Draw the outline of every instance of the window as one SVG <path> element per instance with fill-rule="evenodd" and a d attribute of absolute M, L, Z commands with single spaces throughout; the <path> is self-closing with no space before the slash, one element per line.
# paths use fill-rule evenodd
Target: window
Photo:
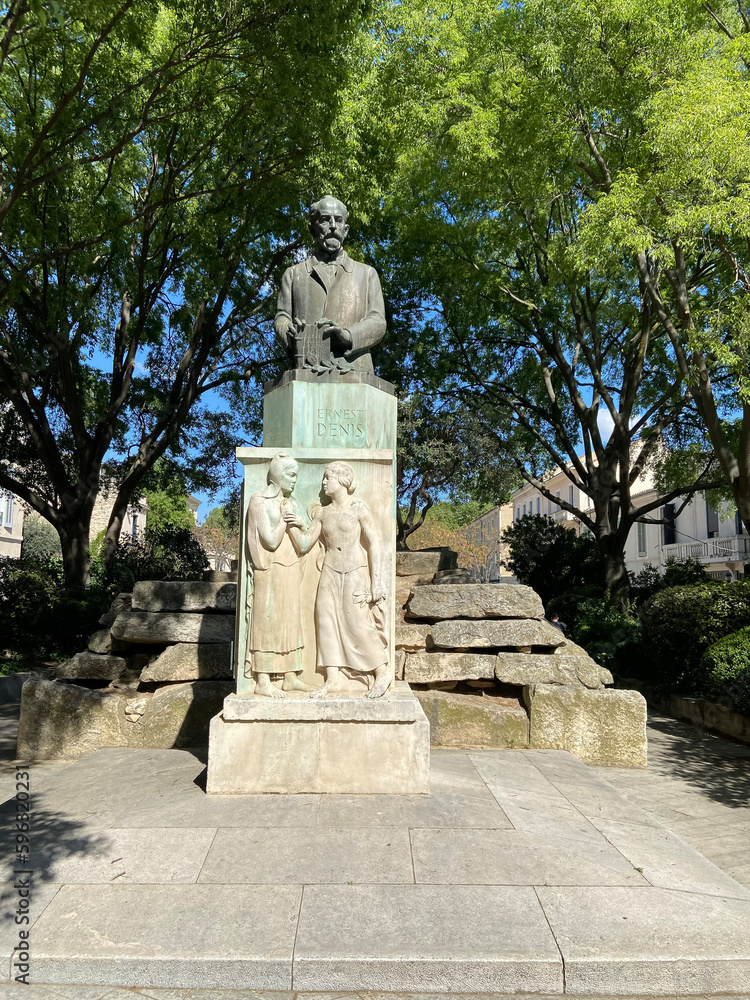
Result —
<path fill-rule="evenodd" d="M 718 512 L 716 511 L 707 504 L 706 506 L 707 528 L 707 538 L 713 538 L 718 537 L 719 531 L 719 519 Z"/>
<path fill-rule="evenodd" d="M 0 526 L 4 527 L 10 530 L 13 525 L 13 519 L 14 505 L 13 496 L 9 494 L 3 494 L 0 500 Z"/>
<path fill-rule="evenodd" d="M 526 505 L 524 502 L 523 507 L 523 514 L 525 517 L 526 513 Z"/>
<path fill-rule="evenodd" d="M 569 495 L 568 497 L 568 501 L 570 505 L 575 505 L 575 489 L 573 485 L 570 485 L 568 491 Z"/>
<path fill-rule="evenodd" d="M 738 512 L 735 515 L 735 532 L 737 535 L 748 534 L 745 528 L 741 518 Z"/>
<path fill-rule="evenodd" d="M 138 524 L 138 516 L 133 514 L 132 521 L 131 532 L 133 540 L 137 538 Z"/>
<path fill-rule="evenodd" d="M 540 515 L 540 503 L 541 505 L 540 497 L 537 497 L 536 504 L 536 511 L 537 515 Z"/>
<path fill-rule="evenodd" d="M 676 541 L 675 514 L 675 504 L 665 504 L 663 508 L 663 517 L 666 523 L 663 524 L 663 545 L 673 545 Z"/>
<path fill-rule="evenodd" d="M 646 524 L 642 522 L 637 522 L 637 543 L 638 557 L 643 557 L 647 555 L 647 537 Z"/>
<path fill-rule="evenodd" d="M 518 509 L 517 507 L 515 513 L 516 519 L 516 520 L 520 519 L 521 516 L 520 507 Z"/>

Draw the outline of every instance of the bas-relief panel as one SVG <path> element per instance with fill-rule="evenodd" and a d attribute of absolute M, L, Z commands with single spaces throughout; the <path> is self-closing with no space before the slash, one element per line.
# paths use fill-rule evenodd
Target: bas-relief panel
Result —
<path fill-rule="evenodd" d="M 353 694 L 376 696 L 383 690 L 383 671 L 374 670 L 379 656 L 373 630 L 381 635 L 380 645 L 387 668 L 386 687 L 393 677 L 393 631 L 392 610 L 394 587 L 393 455 L 389 452 L 316 449 L 314 458 L 304 454 L 305 449 L 247 449 L 241 459 L 245 467 L 243 526 L 244 532 L 238 608 L 245 608 L 238 621 L 237 692 L 274 695 L 269 688 L 270 673 L 274 690 L 304 698 L 306 689 L 320 690 L 326 679 L 320 658 L 338 658 L 329 651 L 343 634 L 344 658 L 357 658 L 369 680 L 358 671 L 334 671 L 322 693 L 342 691 Z M 273 512 L 280 533 L 279 515 L 289 523 L 278 566 L 261 569 L 251 587 L 247 569 L 253 547 L 253 533 L 265 506 Z M 339 518 L 330 485 L 323 485 L 327 466 L 344 460 L 355 476 L 352 494 L 337 497 L 342 509 L 358 516 Z M 295 460 L 296 473 L 291 491 L 285 481 L 286 495 L 273 498 L 274 486 L 268 482 L 270 461 L 281 451 Z M 277 656 L 259 655 L 248 647 L 275 645 L 258 637 L 261 614 L 280 637 Z M 373 581 L 368 530 L 381 550 L 381 570 Z M 367 568 L 348 567 L 347 553 L 355 553 L 359 544 L 367 556 Z M 363 629 L 368 635 L 363 647 L 352 634 Z M 370 615 L 360 594 L 367 591 Z M 262 609 L 253 625 L 253 608 Z M 300 635 L 293 634 L 298 622 Z"/>

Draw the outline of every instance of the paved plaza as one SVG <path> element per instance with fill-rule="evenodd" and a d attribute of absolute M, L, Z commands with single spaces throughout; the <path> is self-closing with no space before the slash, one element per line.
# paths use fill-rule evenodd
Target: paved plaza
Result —
<path fill-rule="evenodd" d="M 0 1000 L 22 996 L 35 1000 L 119 1000 L 137 995 L 172 1000 L 244 1000 L 251 997 L 291 998 L 293 992 L 359 995 L 469 993 L 601 996 L 750 994 L 750 750 L 657 715 L 650 722 L 650 767 L 644 771 L 589 768 L 563 751 L 433 751 L 431 796 L 205 796 L 205 761 L 189 751 L 113 749 L 98 751 L 74 762 L 33 766 L 31 986 L 0 985 Z M 13 854 L 3 859 L 1 951 L 7 978 L 16 940 Z M 15 775 L 7 742 L 0 778 L 3 797 L 12 796 Z M 5 844 L 11 845 L 16 806 L 11 798 L 1 808 Z M 14 709 L 6 706 L 0 723 L 7 741 L 12 739 Z"/>

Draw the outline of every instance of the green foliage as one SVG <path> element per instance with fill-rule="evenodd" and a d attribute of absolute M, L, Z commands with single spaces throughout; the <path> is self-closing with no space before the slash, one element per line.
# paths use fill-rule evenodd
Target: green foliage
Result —
<path fill-rule="evenodd" d="M 168 529 L 191 529 L 195 524 L 194 516 L 187 503 L 187 494 L 178 489 L 171 491 L 146 491 L 146 500 L 148 507 L 148 512 L 146 522 L 146 533 Z"/>
<path fill-rule="evenodd" d="M 426 520 L 436 524 L 448 530 L 455 530 L 472 522 L 492 508 L 492 506 L 476 499 L 462 503 L 447 501 L 439 501 L 428 511 Z"/>
<path fill-rule="evenodd" d="M 574 641 L 584 647 L 596 662 L 618 674 L 627 673 L 631 666 L 632 659 L 641 637 L 641 622 L 629 608 L 623 611 L 614 605 L 610 596 L 606 595 L 602 597 L 586 599 L 580 602 L 576 614 L 575 626 L 570 636 Z"/>
<path fill-rule="evenodd" d="M 85 647 L 89 636 L 97 627 L 97 620 L 110 604 L 110 594 L 104 588 L 66 589 L 63 584 L 61 562 L 57 560 L 38 561 L 2 559 L 0 563 L 0 613 L 3 623 L 3 645 L 8 649 L 26 656 L 47 656 L 55 652 L 70 655 Z"/>
<path fill-rule="evenodd" d="M 700 664 L 704 652 L 718 640 L 750 624 L 750 582 L 738 581 L 726 584 L 712 582 L 668 589 L 657 594 L 642 608 L 641 617 L 643 625 L 643 652 L 650 665 L 650 675 L 655 684 L 690 694 L 702 694 L 703 677 Z"/>
<path fill-rule="evenodd" d="M 514 521 L 502 532 L 502 540 L 508 545 L 509 555 L 505 564 L 521 583 L 532 587 L 540 596 L 546 607 L 552 601 L 585 587 L 591 587 L 600 591 L 603 587 L 603 573 L 596 545 L 590 537 L 576 534 L 551 518 L 539 515 L 526 515 Z"/>
<path fill-rule="evenodd" d="M 118 546 L 115 562 L 130 572 L 134 580 L 201 580 L 203 570 L 209 567 L 204 548 L 191 529 L 167 525 L 150 530 L 144 539 L 127 539 Z"/>
<path fill-rule="evenodd" d="M 679 560 L 674 557 L 668 557 L 663 572 L 648 562 L 638 574 L 630 573 L 630 591 L 632 600 L 638 604 L 642 604 L 659 591 L 679 586 L 689 586 L 694 584 L 705 583 L 709 581 L 704 565 L 698 560 L 690 558 Z"/>
<path fill-rule="evenodd" d="M 307 203 L 331 184 L 349 196 L 353 222 L 359 201 L 377 197 L 377 178 L 369 177 L 344 93 L 371 47 L 362 25 L 366 0 L 324 6 L 313 0 L 221 3 L 216 0 L 67 0 L 12 3 L 4 19 L 0 64 L 0 144 L 2 151 L 0 314 L 6 352 L 0 371 L 0 485 L 34 504 L 60 531 L 68 576 L 85 582 L 91 501 L 106 479 L 115 490 L 118 515 L 139 494 L 152 463 L 166 454 L 183 469 L 191 489 L 219 487 L 234 478 L 234 445 L 258 434 L 260 393 L 248 389 L 277 373 L 280 361 L 270 323 L 278 274 L 305 242 Z"/>
<path fill-rule="evenodd" d="M 750 715 L 750 625 L 726 636 L 714 643 L 704 652 L 700 665 L 701 669 L 704 673 L 704 680 L 707 696 L 726 705 L 733 711 Z"/>
<path fill-rule="evenodd" d="M 29 512 L 24 516 L 21 555 L 21 559 L 36 562 L 43 562 L 61 555 L 61 549 L 59 535 L 49 522 L 34 512 Z"/>

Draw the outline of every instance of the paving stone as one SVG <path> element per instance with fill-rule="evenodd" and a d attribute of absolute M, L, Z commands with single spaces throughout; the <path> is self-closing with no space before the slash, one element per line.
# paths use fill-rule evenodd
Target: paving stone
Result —
<path fill-rule="evenodd" d="M 407 617 L 415 618 L 442 619 L 468 618 L 475 619 L 497 618 L 544 619 L 544 609 L 540 598 L 530 587 L 506 584 L 460 584 L 452 586 L 431 585 L 414 587 L 407 605 Z"/>
<path fill-rule="evenodd" d="M 34 862 L 35 878 L 54 883 L 109 883 L 115 881 L 123 883 L 192 883 L 196 881 L 215 834 L 213 829 L 184 828 L 151 830 L 143 829 L 80 831 L 84 835 L 67 837 L 59 842 L 54 852 L 39 852 Z M 0 879 L 10 880 L 12 864 L 3 862 L 0 866 Z"/>
<path fill-rule="evenodd" d="M 165 682 L 188 681 L 202 679 L 232 679 L 231 644 L 179 643 L 169 647 L 143 669 L 140 678 L 142 682 Z"/>
<path fill-rule="evenodd" d="M 230 615 L 187 613 L 130 612 L 119 614 L 112 627 L 112 635 L 115 639 L 131 643 L 168 644 L 181 642 L 204 643 L 231 643 L 234 639 L 234 619 Z"/>
<path fill-rule="evenodd" d="M 60 889 L 60 884 L 42 883 L 32 877 L 28 911 L 29 923 L 20 925 L 15 924 L 16 915 L 21 915 L 19 909 L 19 889 L 13 886 L 18 879 L 14 874 L 12 881 L 0 881 L 0 979 L 7 980 L 10 968 L 10 963 L 14 948 L 21 942 L 17 932 L 21 929 L 33 931 L 35 922 Z"/>
<path fill-rule="evenodd" d="M 54 676 L 59 679 L 75 679 L 118 680 L 127 668 L 127 661 L 120 656 L 91 653 L 90 651 L 78 653 L 66 662 L 56 665 L 53 669 Z"/>
<path fill-rule="evenodd" d="M 451 649 L 472 648 L 522 647 L 539 646 L 553 648 L 561 644 L 564 640 L 560 631 L 547 622 L 530 619 L 510 619 L 501 621 L 495 620 L 471 621 L 438 621 L 431 626 L 430 635 L 434 646 Z"/>
<path fill-rule="evenodd" d="M 225 886 L 197 885 L 69 885 L 63 887 L 35 925 L 34 958 L 35 978 L 52 983 L 91 982 L 112 986 L 189 988 L 196 987 L 290 990 L 292 983 L 292 954 L 302 891 L 300 886 L 283 885 Z"/>
<path fill-rule="evenodd" d="M 631 866 L 609 866 L 580 844 L 569 845 L 561 839 L 554 843 L 519 830 L 439 829 L 414 829 L 411 833 L 416 883 L 499 885 L 647 885 L 646 879 Z M 600 836 L 601 845 L 606 848 L 604 838 Z"/>
<path fill-rule="evenodd" d="M 151 612 L 195 612 L 212 611 L 234 613 L 236 608 L 237 583 L 226 582 L 182 581 L 139 581 L 134 587 L 132 598 L 132 610 Z"/>
<path fill-rule="evenodd" d="M 492 698 L 431 689 L 415 693 L 430 723 L 430 738 L 432 746 L 488 748 L 524 747 L 528 745 L 529 720 L 525 710 L 518 705 L 499 704 Z"/>
<path fill-rule="evenodd" d="M 272 871 L 275 882 L 304 884 L 346 882 L 371 883 L 414 882 L 408 830 L 385 828 L 359 829 L 317 828 L 285 828 L 283 837 L 271 837 L 267 828 L 219 829 L 198 878 L 200 882 L 264 883 Z"/>
<path fill-rule="evenodd" d="M 603 686 L 601 669 L 590 656 L 546 654 L 528 654 L 501 652 L 496 656 L 495 675 L 500 682 L 516 685 L 552 684 L 567 685 L 582 685 L 591 689 L 597 689 Z"/>
<path fill-rule="evenodd" d="M 425 652 L 408 654 L 404 668 L 404 680 L 411 683 L 428 683 L 438 681 L 446 681 L 494 677 L 495 661 L 494 655 L 459 652 Z"/>
<path fill-rule="evenodd" d="M 527 887 L 394 885 L 306 886 L 296 940 L 294 983 L 297 990 L 454 991 L 458 993 L 493 992 L 520 993 L 563 992 L 561 957 L 532 888 Z"/>
<path fill-rule="evenodd" d="M 475 827 L 489 829 L 511 829 L 511 823 L 498 804 L 491 798 L 469 796 L 436 790 L 434 768 L 431 775 L 431 790 L 429 796 L 353 795 L 322 796 L 318 816 L 318 825 L 337 828 L 394 827 L 416 828 L 423 827 Z"/>
<path fill-rule="evenodd" d="M 210 796 L 192 779 L 186 780 L 180 775 L 166 788 L 155 788 L 122 813 L 117 825 L 127 828 L 199 827 L 213 829 L 220 827 L 237 827 L 243 829 L 251 827 L 285 828 L 290 827 L 314 827 L 317 822 L 320 795 L 302 795 L 286 796 L 274 795 Z M 201 764 L 197 769 L 199 774 L 203 769 Z"/>
<path fill-rule="evenodd" d="M 564 888 L 542 887 L 536 890 L 565 962 L 566 993 L 644 995 L 750 993 L 750 901 L 650 888 Z"/>
<path fill-rule="evenodd" d="M 707 895 L 738 898 L 750 900 L 750 889 L 739 884 L 679 838 L 663 827 L 650 827 L 626 823 L 621 820 L 616 822 L 594 820 L 597 826 L 612 844 L 636 866 L 641 869 L 651 884 L 661 888 L 703 893 Z"/>
<path fill-rule="evenodd" d="M 537 685 L 529 689 L 531 693 L 530 730 L 529 744 L 533 748 L 566 749 L 582 761 L 616 766 L 647 767 L 646 714 L 646 701 L 638 691 L 604 689 L 595 692 L 571 686 L 551 685 Z"/>

